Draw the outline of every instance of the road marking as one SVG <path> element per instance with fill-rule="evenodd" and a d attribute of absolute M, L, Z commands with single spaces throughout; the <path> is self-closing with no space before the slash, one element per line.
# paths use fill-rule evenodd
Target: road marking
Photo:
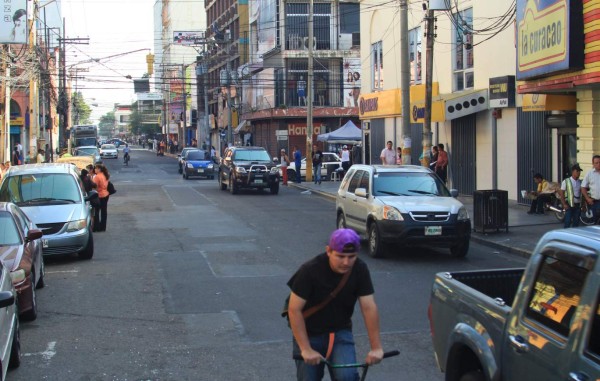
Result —
<path fill-rule="evenodd" d="M 49 342 L 45 351 L 36 353 L 26 353 L 22 354 L 24 357 L 40 355 L 42 356 L 44 360 L 48 361 L 57 354 L 55 349 L 56 343 L 54 340 L 53 342 Z"/>
<path fill-rule="evenodd" d="M 57 271 L 47 271 L 44 273 L 49 274 L 68 273 L 77 273 L 80 271 L 76 269 L 75 270 L 71 270 Z"/>

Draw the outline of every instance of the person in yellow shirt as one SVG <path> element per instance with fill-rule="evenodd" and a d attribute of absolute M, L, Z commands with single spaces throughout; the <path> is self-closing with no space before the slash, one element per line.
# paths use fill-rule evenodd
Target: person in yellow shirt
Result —
<path fill-rule="evenodd" d="M 537 190 L 528 193 L 529 197 L 532 198 L 532 203 L 530 209 L 527 213 L 530 214 L 544 214 L 544 204 L 551 201 L 552 194 L 556 192 L 556 184 L 548 181 L 544 179 L 540 173 L 536 173 L 534 176 L 534 181 L 537 185 Z"/>

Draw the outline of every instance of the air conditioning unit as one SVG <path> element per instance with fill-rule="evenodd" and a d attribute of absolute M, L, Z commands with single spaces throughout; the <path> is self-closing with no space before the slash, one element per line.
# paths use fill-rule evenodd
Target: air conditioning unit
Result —
<path fill-rule="evenodd" d="M 309 50 L 309 39 L 308 37 L 304 37 L 303 40 L 303 49 L 305 50 Z M 316 50 L 317 46 L 317 42 L 316 37 L 313 37 L 313 50 Z"/>
<path fill-rule="evenodd" d="M 352 45 L 352 34 L 346 33 L 339 35 L 339 48 L 343 50 L 347 50 L 351 49 Z"/>

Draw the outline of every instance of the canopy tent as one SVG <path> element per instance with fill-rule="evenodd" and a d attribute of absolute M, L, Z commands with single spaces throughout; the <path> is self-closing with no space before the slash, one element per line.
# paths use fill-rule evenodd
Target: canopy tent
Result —
<path fill-rule="evenodd" d="M 325 142 L 336 143 L 356 144 L 362 140 L 362 132 L 352 121 L 348 121 L 345 125 L 332 132 L 318 135 L 316 140 Z"/>

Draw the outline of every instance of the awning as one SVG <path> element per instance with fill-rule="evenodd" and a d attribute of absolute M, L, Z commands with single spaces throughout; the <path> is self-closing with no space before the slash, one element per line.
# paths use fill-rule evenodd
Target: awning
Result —
<path fill-rule="evenodd" d="M 246 120 L 242 120 L 239 124 L 235 129 L 234 132 L 235 134 L 239 134 L 242 128 L 246 126 Z"/>
<path fill-rule="evenodd" d="M 446 120 L 450 120 L 458 118 L 478 112 L 488 110 L 489 106 L 488 92 L 486 88 L 482 90 L 469 90 L 445 95 L 441 96 L 445 103 L 445 110 Z"/>
<path fill-rule="evenodd" d="M 522 109 L 524 112 L 541 111 L 576 111 L 576 96 L 572 95 L 542 94 L 523 94 L 523 102 Z"/>

